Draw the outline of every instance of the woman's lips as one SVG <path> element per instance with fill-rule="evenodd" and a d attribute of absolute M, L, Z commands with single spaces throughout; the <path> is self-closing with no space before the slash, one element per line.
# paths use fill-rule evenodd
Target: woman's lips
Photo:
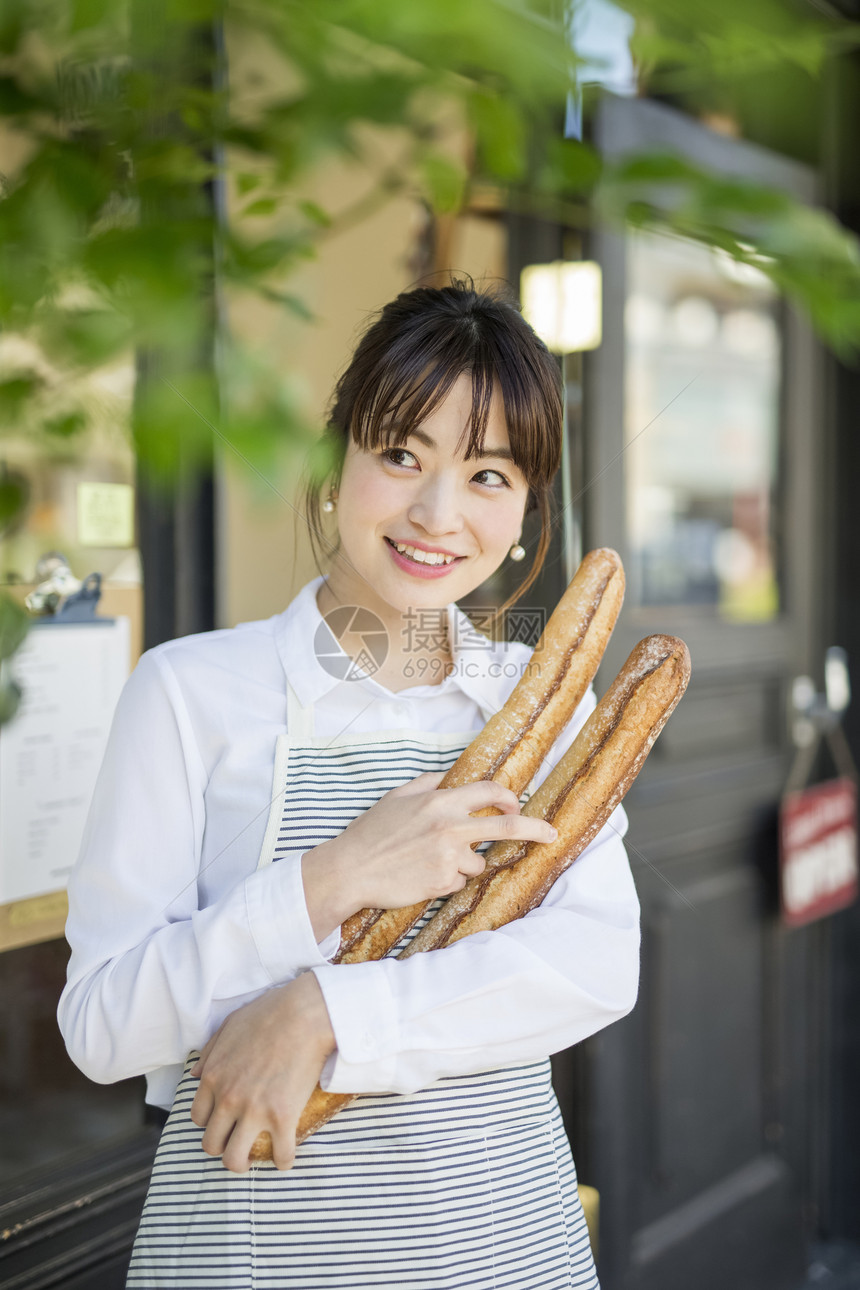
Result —
<path fill-rule="evenodd" d="M 390 539 L 386 538 L 385 540 L 394 562 L 403 570 L 415 576 L 426 578 L 439 578 L 451 572 L 465 557 L 457 557 L 449 563 L 443 563 L 432 565 L 423 563 L 412 559 L 404 553 L 399 552 Z"/>

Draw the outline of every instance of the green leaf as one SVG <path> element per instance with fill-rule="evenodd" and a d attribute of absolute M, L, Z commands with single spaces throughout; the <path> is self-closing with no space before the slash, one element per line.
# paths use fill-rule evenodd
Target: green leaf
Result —
<path fill-rule="evenodd" d="M 12 676 L 9 661 L 22 644 L 29 629 L 30 619 L 24 607 L 4 593 L 0 593 L 0 726 L 10 721 L 18 710 L 22 696 L 21 688 Z"/>
<path fill-rule="evenodd" d="M 55 417 L 45 418 L 41 423 L 41 428 L 47 435 L 62 440 L 72 439 L 86 429 L 88 423 L 86 414 L 80 409 L 75 410 Z"/>
<path fill-rule="evenodd" d="M 0 726 L 6 724 L 14 717 L 19 707 L 22 696 L 21 688 L 11 677 L 7 677 L 5 665 L 0 661 Z"/>
<path fill-rule="evenodd" d="M 29 497 L 29 488 L 25 478 L 17 475 L 0 474 L 0 533 L 8 526 L 25 510 Z"/>
<path fill-rule="evenodd" d="M 330 227 L 332 223 L 332 219 L 329 213 L 316 202 L 309 200 L 301 200 L 298 205 L 299 211 L 307 217 L 311 222 L 320 227 L 326 228 Z"/>
<path fill-rule="evenodd" d="M 275 198 L 270 197 L 266 198 L 260 198 L 254 201 L 242 209 L 241 213 L 242 217 L 249 216 L 269 216 L 275 214 L 280 208 L 281 202 Z"/>
<path fill-rule="evenodd" d="M 5 593 L 0 592 L 0 662 L 10 658 L 18 649 L 27 635 L 30 620 L 27 612 L 24 607 Z"/>
<path fill-rule="evenodd" d="M 127 317 L 113 310 L 94 308 L 57 310 L 47 314 L 41 324 L 41 332 L 45 349 L 54 357 L 70 365 L 90 368 L 100 365 L 119 353 L 130 344 L 131 328 Z"/>
<path fill-rule="evenodd" d="M 297 317 L 306 322 L 317 322 L 317 317 L 303 299 L 293 293 L 281 291 L 267 286 L 263 286 L 258 290 L 261 297 L 276 304 L 282 305 Z"/>
<path fill-rule="evenodd" d="M 526 160 L 525 142 L 526 138 L 523 110 L 513 102 L 489 91 L 484 90 L 473 94 L 469 101 L 469 115 L 476 134 L 481 161 L 492 176 L 503 181 L 514 181 L 521 178 L 525 172 Z"/>
<path fill-rule="evenodd" d="M 43 379 L 34 373 L 15 375 L 0 382 L 0 422 L 14 423 L 21 417 L 28 401 L 43 385 Z"/>
<path fill-rule="evenodd" d="M 641 154 L 628 155 L 607 168 L 605 181 L 619 184 L 683 182 L 699 178 L 702 172 L 686 159 L 678 154 L 656 150 Z"/>
<path fill-rule="evenodd" d="M 240 196 L 246 195 L 260 186 L 263 180 L 261 175 L 248 172 L 240 172 L 235 176 L 235 180 L 237 191 Z"/>
<path fill-rule="evenodd" d="M 591 193 L 601 177 L 602 163 L 600 156 L 588 145 L 574 140 L 558 138 L 553 136 L 547 142 L 544 150 L 543 163 L 537 175 L 541 188 L 546 191 L 570 195 L 586 195 Z"/>
<path fill-rule="evenodd" d="M 72 31 L 77 31 L 97 29 L 101 26 L 110 24 L 111 20 L 121 13 L 122 7 L 116 0 L 70 0 L 69 9 L 70 27 Z"/>
<path fill-rule="evenodd" d="M 39 99 L 26 92 L 12 76 L 0 76 L 0 116 L 16 116 L 41 110 L 44 105 Z"/>
<path fill-rule="evenodd" d="M 26 15 L 26 7 L 28 0 L 4 0 L 0 5 L 0 54 L 10 55 L 16 52 L 27 28 Z"/>
<path fill-rule="evenodd" d="M 433 209 L 440 213 L 448 213 L 458 210 L 462 203 L 466 177 L 465 168 L 450 158 L 438 153 L 431 153 L 424 156 L 421 163 L 421 174 Z"/>
<path fill-rule="evenodd" d="M 212 374 L 180 367 L 176 370 L 161 370 L 138 388 L 133 409 L 133 435 L 138 458 L 142 468 L 155 480 L 177 480 L 189 472 L 210 468 L 219 440 L 218 396 Z"/>

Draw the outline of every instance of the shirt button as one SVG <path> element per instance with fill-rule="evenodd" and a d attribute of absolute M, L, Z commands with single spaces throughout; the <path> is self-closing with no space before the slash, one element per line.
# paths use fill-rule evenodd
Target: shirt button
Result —
<path fill-rule="evenodd" d="M 361 1039 L 361 1045 L 365 1052 L 369 1052 L 373 1050 L 375 1046 L 373 1037 L 370 1032 L 365 1032 Z"/>

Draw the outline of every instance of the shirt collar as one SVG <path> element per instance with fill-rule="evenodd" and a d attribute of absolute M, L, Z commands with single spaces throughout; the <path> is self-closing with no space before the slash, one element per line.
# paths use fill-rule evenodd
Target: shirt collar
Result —
<path fill-rule="evenodd" d="M 391 692 L 374 680 L 372 674 L 373 639 L 369 638 L 368 666 L 356 672 L 356 665 L 342 649 L 319 610 L 316 597 L 325 575 L 320 575 L 305 585 L 288 607 L 276 620 L 276 643 L 287 677 L 303 707 L 313 704 L 341 684 L 361 685 L 378 698 L 391 698 Z M 429 695 L 447 688 L 458 688 L 477 703 L 486 717 L 496 712 L 512 687 L 512 671 L 520 672 L 510 644 L 492 642 L 475 628 L 467 616 L 452 602 L 447 606 L 449 635 L 455 667 L 443 683 L 425 689 Z M 491 669 L 489 665 L 495 661 L 501 665 Z"/>

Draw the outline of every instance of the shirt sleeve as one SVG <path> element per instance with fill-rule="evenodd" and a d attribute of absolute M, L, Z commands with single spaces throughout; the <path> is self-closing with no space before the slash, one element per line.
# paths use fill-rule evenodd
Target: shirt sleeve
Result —
<path fill-rule="evenodd" d="M 331 1017 L 337 1045 L 323 1072 L 322 1087 L 333 1092 L 414 1092 L 437 1079 L 546 1057 L 581 1040 L 627 1014 L 636 1003 L 639 974 L 639 905 L 623 841 L 628 821 L 619 807 L 594 841 L 552 887 L 540 907 L 498 931 L 474 934 L 448 947 L 400 960 L 314 967 Z M 592 692 L 583 703 L 535 778 L 536 786 L 550 770 L 596 703 Z"/>
<path fill-rule="evenodd" d="M 145 653 L 120 696 L 69 889 L 69 915 L 66 933 L 72 952 L 57 1017 L 71 1058 L 93 1081 L 107 1083 L 183 1062 L 189 1052 L 203 1045 L 228 1013 L 268 988 L 326 961 L 327 945 L 317 946 L 306 910 L 299 857 L 256 871 L 208 908 L 198 908 L 198 877 L 205 820 L 206 773 L 176 677 L 162 650 Z"/>

